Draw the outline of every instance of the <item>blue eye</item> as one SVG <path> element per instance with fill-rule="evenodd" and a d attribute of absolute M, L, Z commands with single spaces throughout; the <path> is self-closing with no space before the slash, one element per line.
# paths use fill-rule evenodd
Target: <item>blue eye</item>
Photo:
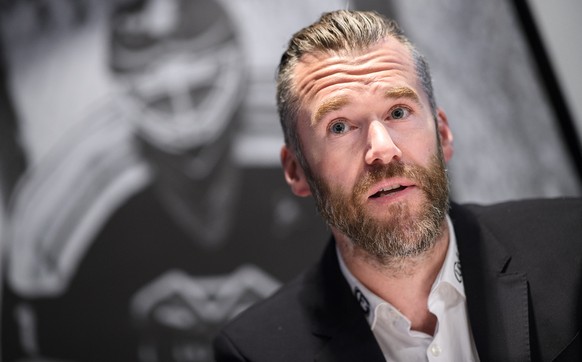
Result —
<path fill-rule="evenodd" d="M 341 122 L 336 122 L 331 125 L 330 128 L 330 132 L 336 134 L 342 134 L 348 131 L 349 127 L 348 126 L 345 122 L 343 122 L 339 121 Z"/>
<path fill-rule="evenodd" d="M 397 107 L 392 110 L 390 115 L 392 119 L 401 119 L 407 117 L 410 112 L 409 110 L 403 107 Z"/>

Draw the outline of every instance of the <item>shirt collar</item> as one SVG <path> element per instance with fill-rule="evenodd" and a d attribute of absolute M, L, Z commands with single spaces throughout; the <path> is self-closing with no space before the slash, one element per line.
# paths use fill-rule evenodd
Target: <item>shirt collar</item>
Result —
<path fill-rule="evenodd" d="M 465 295 L 460 262 L 458 250 L 457 246 L 457 242 L 452 223 L 449 217 L 447 215 L 447 223 L 449 231 L 449 244 L 445 260 L 442 267 L 433 284 L 431 291 L 436 289 L 441 283 L 445 282 L 454 287 L 461 296 L 465 299 Z"/>
<path fill-rule="evenodd" d="M 452 223 L 448 215 L 446 217 L 449 234 L 449 243 L 446 256 L 443 265 L 436 278 L 431 289 L 431 293 L 439 287 L 442 283 L 446 283 L 453 287 L 464 300 L 465 295 L 456 237 Z M 375 294 L 363 285 L 349 270 L 345 264 L 342 257 L 337 250 L 338 259 L 341 271 L 351 288 L 367 318 L 368 322 L 372 325 L 375 319 L 375 312 L 379 304 L 388 303 Z"/>

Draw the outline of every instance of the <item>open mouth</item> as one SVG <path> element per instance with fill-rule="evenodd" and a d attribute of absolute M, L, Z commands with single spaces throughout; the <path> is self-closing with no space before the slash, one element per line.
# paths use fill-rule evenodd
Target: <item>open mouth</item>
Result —
<path fill-rule="evenodd" d="M 391 187 L 386 187 L 381 189 L 377 192 L 374 194 L 369 197 L 371 198 L 378 198 L 388 196 L 401 191 L 405 190 L 408 186 L 397 185 L 395 185 Z"/>

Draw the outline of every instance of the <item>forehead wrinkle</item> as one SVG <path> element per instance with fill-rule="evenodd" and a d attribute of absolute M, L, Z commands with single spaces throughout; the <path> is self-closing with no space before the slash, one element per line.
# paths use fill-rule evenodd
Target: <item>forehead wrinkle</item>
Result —
<path fill-rule="evenodd" d="M 311 120 L 311 125 L 313 126 L 317 124 L 328 114 L 332 112 L 340 109 L 349 103 L 349 97 L 344 95 L 345 96 L 340 96 L 329 99 L 323 102 L 318 108 Z"/>
<path fill-rule="evenodd" d="M 390 74 L 394 72 L 406 72 L 410 70 L 408 64 L 402 63 L 402 58 L 392 55 L 377 57 L 369 54 L 358 59 L 353 59 L 342 57 L 330 57 L 322 59 L 303 59 L 301 63 L 302 68 L 309 67 L 315 63 L 318 63 L 317 68 L 312 70 L 306 75 L 299 79 L 296 84 L 298 93 L 307 98 L 311 97 L 322 89 L 337 82 L 348 82 L 355 81 L 369 84 L 375 80 L 381 78 L 386 73 Z"/>
<path fill-rule="evenodd" d="M 330 87 L 334 89 L 342 86 L 342 84 L 357 83 L 368 86 L 384 79 L 409 74 L 416 74 L 409 51 L 398 43 L 394 46 L 386 47 L 386 43 L 382 43 L 361 52 L 351 53 L 317 52 L 304 54 L 297 63 L 294 72 L 294 91 L 302 105 L 314 100 L 319 92 Z M 341 108 L 346 103 L 334 100 L 319 107 L 308 119 L 312 126 L 318 123 L 328 113 Z M 399 98 L 406 97 L 420 104 L 420 96 L 413 90 L 396 90 L 397 85 L 393 91 L 387 91 L 385 97 Z"/>
<path fill-rule="evenodd" d="M 325 87 L 328 83 L 333 82 L 333 80 L 323 81 L 324 80 L 344 72 L 339 68 L 342 64 L 342 60 L 331 58 L 318 59 L 304 59 L 300 62 L 300 66 L 304 68 L 314 64 L 314 63 L 318 63 L 317 68 L 311 71 L 297 82 L 297 90 L 299 94 L 308 95 L 312 94 L 314 89 Z M 319 85 L 318 82 L 323 82 L 323 85 Z M 314 58 L 314 56 L 310 57 Z"/>

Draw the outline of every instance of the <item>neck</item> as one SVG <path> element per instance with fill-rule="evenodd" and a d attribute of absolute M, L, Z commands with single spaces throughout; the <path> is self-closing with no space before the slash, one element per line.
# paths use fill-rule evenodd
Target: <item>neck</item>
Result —
<path fill-rule="evenodd" d="M 428 297 L 432 286 L 444 262 L 448 250 L 449 234 L 447 223 L 445 219 L 441 226 L 441 232 L 431 247 L 421 255 L 412 257 L 394 258 L 387 260 L 379 261 L 353 245 L 351 241 L 337 231 L 333 230 L 340 253 L 348 269 L 364 286 L 396 308 L 411 321 L 413 330 L 424 332 L 433 335 L 436 324 L 436 317 L 428 311 Z"/>

